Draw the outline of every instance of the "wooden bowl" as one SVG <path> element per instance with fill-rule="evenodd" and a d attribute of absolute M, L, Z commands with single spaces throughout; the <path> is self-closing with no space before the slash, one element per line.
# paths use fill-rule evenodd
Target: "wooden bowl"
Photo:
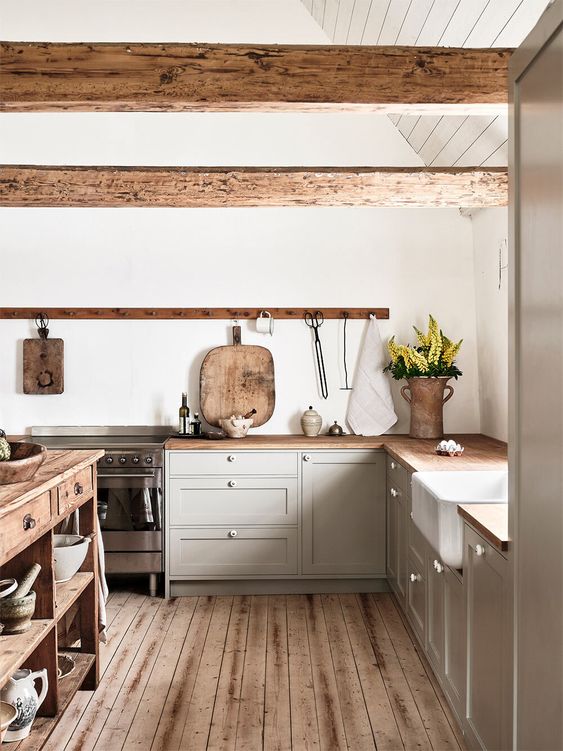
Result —
<path fill-rule="evenodd" d="M 24 442 L 10 442 L 11 456 L 8 461 L 0 461 L 0 485 L 22 482 L 29 480 L 34 476 L 38 469 L 45 460 L 47 451 L 46 447 L 40 444 Z"/>

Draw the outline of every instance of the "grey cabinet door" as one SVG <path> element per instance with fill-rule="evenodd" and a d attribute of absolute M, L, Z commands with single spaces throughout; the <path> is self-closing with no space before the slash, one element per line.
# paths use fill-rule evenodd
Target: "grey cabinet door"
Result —
<path fill-rule="evenodd" d="M 465 593 L 463 580 L 450 568 L 446 567 L 443 574 L 444 594 L 444 647 L 443 670 L 443 683 L 445 691 L 460 720 L 464 718 L 466 675 L 466 612 Z"/>
<path fill-rule="evenodd" d="M 563 749 L 563 637 L 563 547 L 561 539 L 563 524 L 562 460 L 563 452 L 563 129 L 563 1 L 550 3 L 534 30 L 510 60 L 510 91 L 513 104 L 510 163 L 512 182 L 512 228 L 509 276 L 512 281 L 510 371 L 511 402 L 509 446 L 510 460 L 510 516 L 514 541 L 516 706 L 516 748 L 534 750 Z"/>
<path fill-rule="evenodd" d="M 385 576 L 386 563 L 385 544 L 385 455 L 374 451 L 337 451 L 331 452 L 314 452 L 301 454 L 302 470 L 302 522 L 303 574 L 333 575 Z"/>
<path fill-rule="evenodd" d="M 399 529 L 399 506 L 396 499 L 392 493 L 394 489 L 393 485 L 389 483 L 388 477 L 386 509 L 387 507 L 387 520 L 386 567 L 388 582 L 394 593 L 398 596 L 398 579 L 399 547 L 398 543 Z"/>
<path fill-rule="evenodd" d="M 439 558 L 432 549 L 428 547 L 426 560 L 427 580 L 427 637 L 426 648 L 428 657 L 436 673 L 441 676 L 443 672 L 444 656 L 444 593 L 445 567 Z"/>
<path fill-rule="evenodd" d="M 419 639 L 421 644 L 425 646 L 426 626 L 426 579 L 424 567 L 419 567 L 418 563 L 412 558 L 409 558 L 407 585 L 407 616 L 412 627 Z"/>
<path fill-rule="evenodd" d="M 510 699 L 507 678 L 512 667 L 507 657 L 505 633 L 508 611 L 507 560 L 466 525 L 465 530 L 465 545 L 464 576 L 466 580 L 467 610 L 467 680 L 466 719 L 474 747 L 493 750 L 509 748 L 510 731 L 509 708 Z"/>

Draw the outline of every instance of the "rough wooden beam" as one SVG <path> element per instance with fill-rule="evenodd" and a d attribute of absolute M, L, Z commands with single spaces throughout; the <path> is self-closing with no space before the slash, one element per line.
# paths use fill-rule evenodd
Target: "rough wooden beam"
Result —
<path fill-rule="evenodd" d="M 9 42 L 0 44 L 0 111 L 208 111 L 231 110 L 285 111 L 362 110 L 386 112 L 480 114 L 502 110 L 507 104 L 507 68 L 511 50 L 406 47 L 322 46 L 247 46 L 186 44 L 112 44 L 16 43 Z"/>
<path fill-rule="evenodd" d="M 334 206 L 399 207 L 478 207 L 502 206 L 507 204 L 507 170 L 503 168 L 381 168 L 377 167 L 269 168 L 227 167 L 207 168 L 156 167 L 83 167 L 17 166 L 0 165 L 0 207 L 167 207 L 184 208 L 217 207 Z"/>

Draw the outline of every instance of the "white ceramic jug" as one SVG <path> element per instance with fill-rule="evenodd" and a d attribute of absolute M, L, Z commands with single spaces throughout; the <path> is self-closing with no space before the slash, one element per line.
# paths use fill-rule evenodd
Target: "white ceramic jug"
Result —
<path fill-rule="evenodd" d="M 38 709 L 44 700 L 48 689 L 48 676 L 46 668 L 33 672 L 28 669 L 19 669 L 12 676 L 2 690 L 1 695 L 2 701 L 12 704 L 16 709 L 18 713 L 15 720 L 11 723 L 5 737 L 4 742 L 15 742 L 26 738 L 29 734 Z M 34 683 L 36 679 L 40 679 L 42 683 L 41 694 L 37 694 Z"/>

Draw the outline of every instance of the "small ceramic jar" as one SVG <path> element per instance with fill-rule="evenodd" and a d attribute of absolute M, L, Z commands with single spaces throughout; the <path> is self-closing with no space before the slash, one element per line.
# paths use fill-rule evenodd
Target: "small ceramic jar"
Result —
<path fill-rule="evenodd" d="M 304 412 L 301 418 L 301 424 L 303 432 L 306 436 L 317 436 L 321 430 L 322 424 L 322 417 L 310 405 L 309 409 Z"/>

